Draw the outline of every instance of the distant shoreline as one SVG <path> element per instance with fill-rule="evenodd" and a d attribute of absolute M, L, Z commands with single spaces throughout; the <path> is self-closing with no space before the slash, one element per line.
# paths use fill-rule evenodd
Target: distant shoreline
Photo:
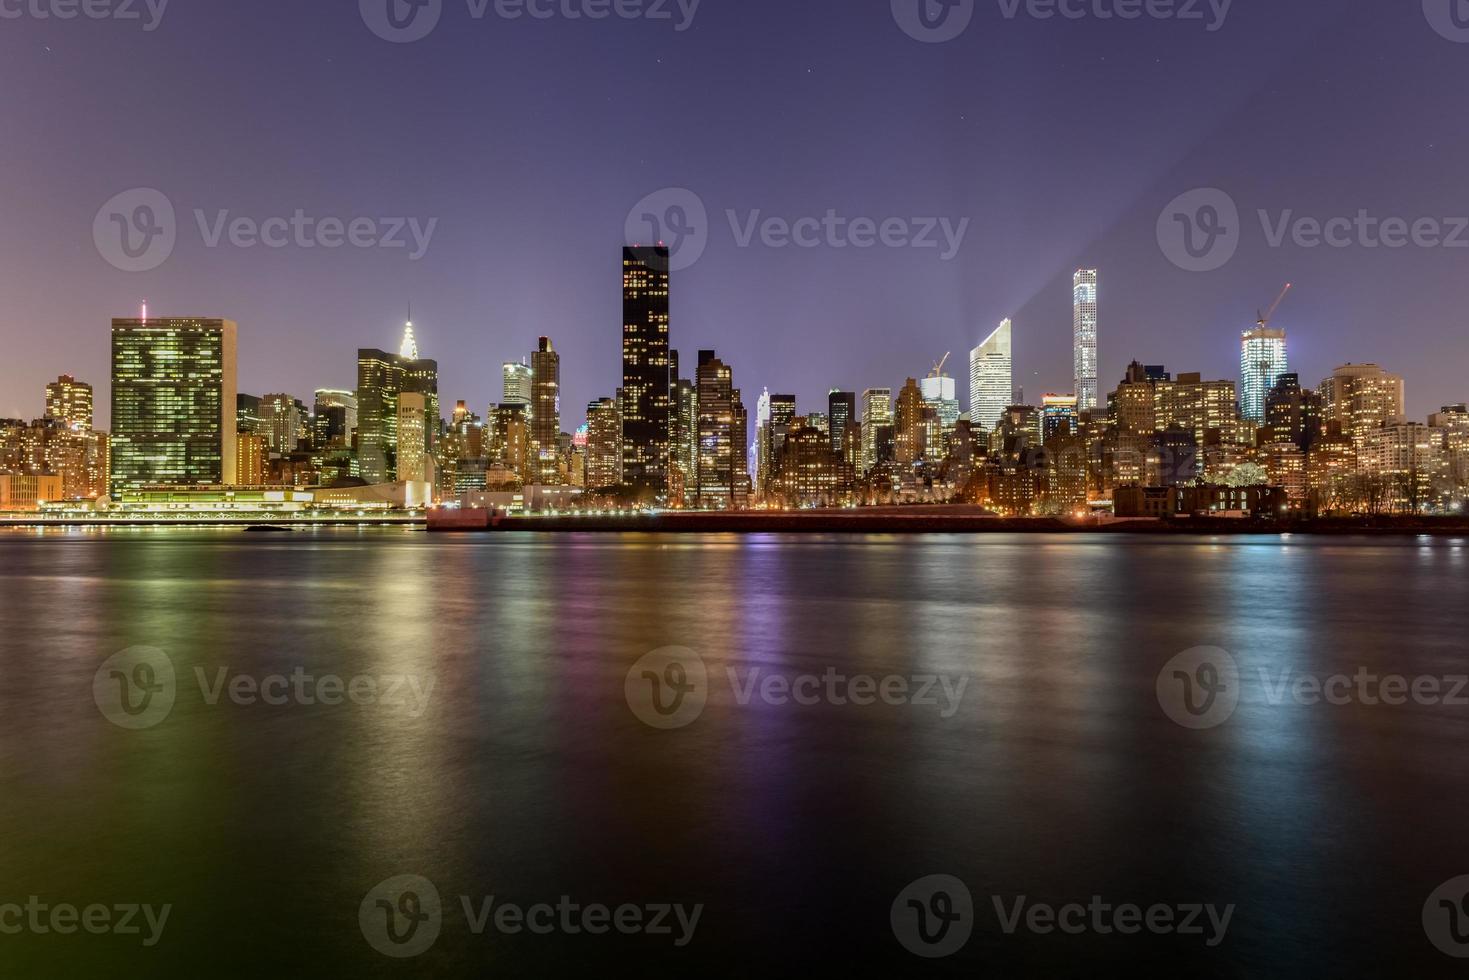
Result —
<path fill-rule="evenodd" d="M 495 529 L 433 529 L 437 533 L 496 533 L 519 532 L 560 533 L 740 533 L 819 533 L 827 535 L 982 535 L 993 533 L 1047 535 L 1275 535 L 1469 536 L 1469 520 L 1446 519 L 1442 522 L 1410 521 L 1390 524 L 1383 520 L 1296 522 L 1272 520 L 1202 519 L 1172 520 L 1110 520 L 1104 523 L 1072 522 L 1051 517 L 948 517 L 838 516 L 794 514 L 662 514 L 656 517 L 627 517 L 612 519 L 593 517 L 506 517 Z"/>
<path fill-rule="evenodd" d="M 1311 520 L 1269 520 L 1216 518 L 1095 520 L 1050 518 L 1001 518 L 974 508 L 915 507 L 836 511 L 703 513 L 668 512 L 656 515 L 616 517 L 580 516 L 502 517 L 494 527 L 429 527 L 434 533 L 480 533 L 541 532 L 704 534 L 710 533 L 873 534 L 1164 534 L 1255 535 L 1307 534 L 1322 535 L 1412 535 L 1469 536 L 1469 518 L 1335 518 Z"/>
<path fill-rule="evenodd" d="M 457 526 L 432 526 L 423 518 L 374 518 L 287 520 L 254 519 L 184 520 L 60 520 L 0 518 L 0 529 L 37 530 L 45 528 L 79 530 L 101 529 L 182 528 L 292 531 L 331 528 L 393 528 L 455 534 L 551 533 L 640 534 L 878 534 L 901 535 L 952 534 L 1112 535 L 1121 534 L 1238 536 L 1301 535 L 1332 536 L 1408 536 L 1469 537 L 1469 517 L 1395 517 L 1270 520 L 1225 518 L 1137 519 L 1002 518 L 976 508 L 952 507 L 908 507 L 823 511 L 762 512 L 665 512 L 654 515 L 601 516 L 585 515 L 505 516 L 490 526 L 470 522 Z"/>

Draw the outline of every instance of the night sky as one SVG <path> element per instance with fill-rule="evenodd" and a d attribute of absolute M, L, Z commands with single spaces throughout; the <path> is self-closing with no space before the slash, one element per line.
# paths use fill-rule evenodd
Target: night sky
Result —
<path fill-rule="evenodd" d="M 545 20 L 472 17 L 466 0 L 446 0 L 437 28 L 416 43 L 388 43 L 370 30 L 356 0 L 172 0 L 154 31 L 143 21 L 37 18 L 29 6 L 57 0 L 0 0 L 0 65 L 0 261 L 6 345 L 0 359 L 0 416 L 40 416 L 45 381 L 70 372 L 98 387 L 98 426 L 107 427 L 108 323 L 148 300 L 153 314 L 226 316 L 240 323 L 240 390 L 257 394 L 355 386 L 356 347 L 396 348 L 410 301 L 423 356 L 438 358 L 446 412 L 461 397 L 479 414 L 500 397 L 500 367 L 549 334 L 563 354 L 563 426 L 580 425 L 588 399 L 611 395 L 620 380 L 620 249 L 630 208 L 664 187 L 690 188 L 708 209 L 705 253 L 674 279 L 672 340 L 688 364 L 707 346 L 731 363 L 752 414 L 760 389 L 796 393 L 802 410 L 824 409 L 827 389 L 901 385 L 952 350 L 951 371 L 968 408 L 967 352 L 1006 315 L 1016 319 L 1016 381 L 1030 399 L 1071 388 L 1070 274 L 1081 264 L 1101 268 L 1101 390 L 1112 390 L 1131 358 L 1237 379 L 1238 335 L 1290 280 L 1297 287 L 1276 320 L 1290 332 L 1292 365 L 1313 386 L 1339 362 L 1374 360 L 1406 376 L 1413 418 L 1469 397 L 1469 332 L 1461 300 L 1469 248 L 1271 247 L 1255 213 L 1444 219 L 1469 214 L 1469 115 L 1462 110 L 1469 46 L 1440 35 L 1419 1 L 1236 0 L 1218 31 L 1205 20 L 1005 17 L 1010 0 L 978 0 L 968 30 L 947 43 L 921 43 L 902 31 L 888 0 L 703 0 L 687 30 L 675 2 L 667 19 Z M 207 247 L 193 211 L 230 216 L 439 219 L 426 255 L 413 262 L 410 249 Z M 959 254 L 944 262 L 941 249 L 739 246 L 725 210 L 769 216 L 970 220 Z M 1243 215 L 1238 253 L 1219 270 L 1186 272 L 1165 257 L 1155 229 L 1165 204 L 1199 186 L 1226 190 Z M 94 243 L 93 222 L 105 201 L 134 187 L 160 190 L 177 211 L 177 246 L 156 270 L 132 273 L 112 267 Z M 1426 0 L 1445 19 L 1450 0 Z"/>

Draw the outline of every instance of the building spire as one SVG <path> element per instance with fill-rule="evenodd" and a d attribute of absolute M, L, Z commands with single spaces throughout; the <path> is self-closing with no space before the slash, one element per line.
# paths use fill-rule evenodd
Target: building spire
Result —
<path fill-rule="evenodd" d="M 411 316 L 411 302 L 409 308 L 409 318 L 406 324 L 404 336 L 400 349 L 400 356 L 410 360 L 419 360 L 418 348 L 414 334 Z"/>

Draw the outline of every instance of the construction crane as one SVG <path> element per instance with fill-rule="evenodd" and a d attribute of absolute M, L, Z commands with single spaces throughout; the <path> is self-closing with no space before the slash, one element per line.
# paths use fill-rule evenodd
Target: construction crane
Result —
<path fill-rule="evenodd" d="M 1278 297 L 1267 312 L 1258 315 L 1257 323 L 1259 328 L 1263 330 L 1269 325 L 1279 307 L 1293 288 L 1293 284 L 1287 283 Z"/>
<path fill-rule="evenodd" d="M 952 356 L 952 352 L 947 352 L 941 361 L 935 364 L 929 376 L 931 378 L 939 378 L 943 377 L 943 370 L 949 358 Z"/>

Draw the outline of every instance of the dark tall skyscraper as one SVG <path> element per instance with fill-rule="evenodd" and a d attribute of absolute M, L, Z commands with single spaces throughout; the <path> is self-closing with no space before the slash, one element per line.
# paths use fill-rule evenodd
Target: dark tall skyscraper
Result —
<path fill-rule="evenodd" d="M 1311 450 L 1322 435 L 1325 410 L 1321 395 L 1315 391 L 1301 388 L 1298 374 L 1288 373 L 1281 376 L 1267 396 L 1266 421 L 1270 440 L 1277 443 L 1291 443 L 1304 452 Z"/>
<path fill-rule="evenodd" d="M 670 293 L 669 250 L 664 246 L 636 247 L 623 249 L 623 334 L 622 437 L 624 482 L 664 495 L 667 491 L 670 450 Z"/>
<path fill-rule="evenodd" d="M 849 429 L 854 429 L 858 424 L 856 392 L 846 392 L 834 389 L 829 394 L 829 432 L 831 449 L 835 454 L 843 455 Z"/>
<path fill-rule="evenodd" d="M 561 483 L 559 461 L 560 419 L 560 358 L 549 338 L 541 337 L 537 350 L 531 355 L 532 381 L 531 433 L 531 450 L 534 464 L 533 482 L 544 485 L 557 485 Z"/>

